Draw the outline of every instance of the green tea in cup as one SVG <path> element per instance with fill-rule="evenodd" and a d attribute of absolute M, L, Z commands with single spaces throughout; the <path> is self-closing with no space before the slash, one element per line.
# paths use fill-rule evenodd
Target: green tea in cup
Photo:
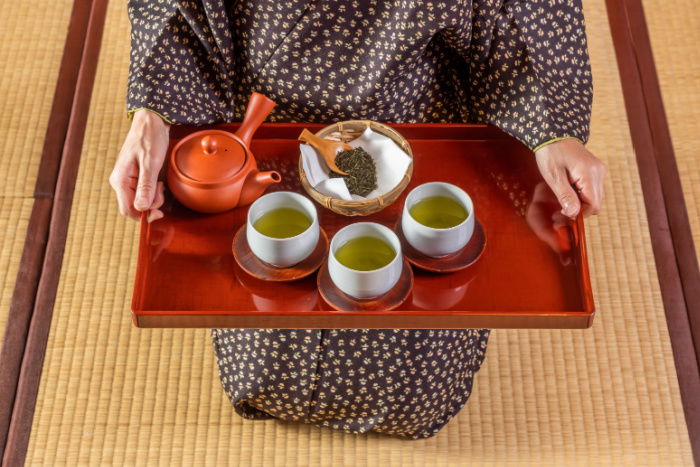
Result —
<path fill-rule="evenodd" d="M 412 206 L 409 210 L 411 216 L 420 223 L 428 227 L 438 229 L 445 229 L 457 226 L 463 222 L 468 216 L 467 210 L 458 202 L 452 198 L 447 196 L 430 196 L 419 201 Z"/>
<path fill-rule="evenodd" d="M 368 271 L 378 269 L 388 265 L 395 258 L 396 253 L 389 243 L 376 237 L 370 236 L 362 236 L 351 239 L 336 250 L 335 255 L 336 259 L 343 265 L 351 269 L 361 271 Z"/>
<path fill-rule="evenodd" d="M 253 226 L 257 231 L 266 236 L 274 238 L 288 238 L 297 236 L 309 228 L 313 221 L 306 215 L 300 211 L 292 208 L 276 208 L 267 212 L 254 222 Z"/>

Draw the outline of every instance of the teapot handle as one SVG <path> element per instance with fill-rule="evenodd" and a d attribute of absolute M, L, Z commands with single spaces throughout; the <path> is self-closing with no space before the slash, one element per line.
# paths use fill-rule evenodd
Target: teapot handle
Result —
<path fill-rule="evenodd" d="M 255 91 L 251 96 L 246 111 L 243 121 L 236 134 L 244 143 L 247 148 L 250 144 L 254 133 L 270 113 L 276 105 L 274 101 Z"/>

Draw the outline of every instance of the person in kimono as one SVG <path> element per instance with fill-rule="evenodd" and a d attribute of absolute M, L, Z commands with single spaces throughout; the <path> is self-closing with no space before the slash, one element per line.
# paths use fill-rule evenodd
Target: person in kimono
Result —
<path fill-rule="evenodd" d="M 589 137 L 592 85 L 581 0 L 461 0 L 453 1 L 315 0 L 251 0 L 133 1 L 128 9 L 132 27 L 127 109 L 133 121 L 110 178 L 122 215 L 137 219 L 146 210 L 149 222 L 162 218 L 163 184 L 157 178 L 165 160 L 170 124 L 207 124 L 242 120 L 249 94 L 258 90 L 278 103 L 268 121 L 329 123 L 352 119 L 368 119 L 384 122 L 476 122 L 493 124 L 531 148 L 543 177 L 556 196 L 566 217 L 596 214 L 603 200 L 604 165 L 583 146 Z M 274 417 L 357 433 L 372 431 L 413 439 L 429 437 L 437 433 L 466 403 L 485 353 L 489 330 L 468 329 L 458 330 L 341 330 L 213 329 L 212 334 L 222 384 L 237 413 L 250 419 Z"/>

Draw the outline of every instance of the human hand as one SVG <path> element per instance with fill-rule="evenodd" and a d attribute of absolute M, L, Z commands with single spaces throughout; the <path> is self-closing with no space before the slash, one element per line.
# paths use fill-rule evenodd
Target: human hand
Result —
<path fill-rule="evenodd" d="M 566 139 L 546 145 L 535 152 L 538 167 L 544 179 L 556 196 L 562 208 L 561 213 L 573 220 L 582 210 L 585 217 L 599 212 L 604 198 L 604 189 L 605 165 L 584 147 L 582 143 L 574 139 Z"/>
<path fill-rule="evenodd" d="M 169 142 L 169 125 L 154 113 L 146 110 L 135 111 L 131 126 L 109 179 L 110 184 L 116 193 L 120 213 L 125 216 L 136 220 L 140 218 L 141 212 L 148 211 L 148 223 L 161 218 L 165 215 L 160 209 L 164 202 L 164 183 L 157 180 L 164 162 Z"/>

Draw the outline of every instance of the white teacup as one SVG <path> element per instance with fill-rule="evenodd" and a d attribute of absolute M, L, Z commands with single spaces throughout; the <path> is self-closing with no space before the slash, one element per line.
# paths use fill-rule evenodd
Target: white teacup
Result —
<path fill-rule="evenodd" d="M 297 193 L 286 191 L 278 191 L 261 196 L 248 209 L 246 231 L 247 241 L 251 250 L 260 260 L 277 267 L 283 268 L 292 266 L 306 259 L 314 250 L 318 242 L 320 233 L 317 212 L 315 207 L 309 199 Z M 266 236 L 255 229 L 254 224 L 261 216 L 270 211 L 279 208 L 292 208 L 304 213 L 312 220 L 311 225 L 303 232 L 295 236 L 287 238 L 277 238 Z"/>
<path fill-rule="evenodd" d="M 396 284 L 401 274 L 403 266 L 403 258 L 399 239 L 393 231 L 382 225 L 371 222 L 359 222 L 348 225 L 337 232 L 331 241 L 328 262 L 329 273 L 332 280 L 337 287 L 346 294 L 358 299 L 368 299 L 385 294 Z M 388 243 L 396 253 L 392 261 L 385 266 L 378 269 L 364 271 L 352 269 L 340 263 L 335 256 L 338 249 L 352 239 L 367 236 L 378 238 Z"/>
<path fill-rule="evenodd" d="M 473 234 L 475 222 L 475 216 L 473 202 L 464 190 L 452 184 L 441 182 L 429 182 L 416 187 L 409 193 L 404 204 L 401 222 L 403 234 L 409 244 L 422 253 L 431 257 L 441 257 L 457 252 L 465 246 Z M 410 210 L 415 204 L 424 199 L 432 196 L 444 196 L 455 200 L 465 208 L 468 214 L 466 219 L 459 224 L 449 228 L 434 228 L 421 224 L 410 214 Z"/>

